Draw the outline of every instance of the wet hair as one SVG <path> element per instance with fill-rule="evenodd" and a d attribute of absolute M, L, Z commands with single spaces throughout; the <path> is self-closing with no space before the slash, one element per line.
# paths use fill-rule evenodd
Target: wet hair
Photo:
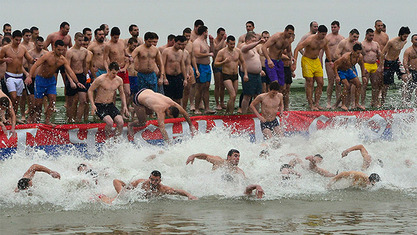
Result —
<path fill-rule="evenodd" d="M 338 25 L 336 26 L 340 27 L 340 25 L 339 21 L 334 20 L 331 24 L 332 25 Z"/>
<path fill-rule="evenodd" d="M 3 25 L 3 29 L 4 31 L 6 27 L 10 27 L 12 26 L 8 23 L 6 23 Z"/>
<path fill-rule="evenodd" d="M 225 31 L 225 29 L 221 27 L 220 26 L 217 30 L 217 34 L 221 34 L 220 33 Z"/>
<path fill-rule="evenodd" d="M 29 188 L 29 182 L 32 180 L 29 178 L 22 178 L 18 181 L 17 188 L 20 190 L 25 190 Z"/>
<path fill-rule="evenodd" d="M 271 82 L 269 86 L 270 90 L 272 90 L 279 91 L 280 87 L 280 86 L 277 81 L 272 81 L 274 82 Z"/>
<path fill-rule="evenodd" d="M 253 31 L 249 31 L 251 32 L 246 33 L 245 40 L 245 42 L 251 40 L 251 39 L 256 37 L 256 35 Z"/>
<path fill-rule="evenodd" d="M 186 33 L 191 33 L 192 32 L 191 28 L 188 27 L 183 30 L 183 35 Z"/>
<path fill-rule="evenodd" d="M 235 149 L 231 149 L 231 151 L 230 149 L 227 155 L 227 156 L 231 156 L 235 153 L 241 153 L 239 151 Z"/>
<path fill-rule="evenodd" d="M 282 171 L 284 169 L 288 169 L 292 168 L 292 166 L 288 164 L 283 164 L 282 166 L 281 164 L 280 171 Z"/>
<path fill-rule="evenodd" d="M 83 163 L 79 164 L 79 166 L 77 167 L 77 171 L 82 171 L 80 170 L 84 167 L 87 167 L 87 165 Z"/>
<path fill-rule="evenodd" d="M 179 35 L 175 36 L 174 40 L 176 41 L 174 42 L 179 42 L 177 41 L 182 42 L 183 42 L 187 41 L 186 37 L 182 35 Z"/>
<path fill-rule="evenodd" d="M 324 158 L 320 155 L 322 154 L 315 154 L 314 157 L 318 157 L 322 159 Z"/>
<path fill-rule="evenodd" d="M 40 41 L 38 42 L 44 42 L 44 38 L 40 36 L 36 38 L 36 42 Z"/>
<path fill-rule="evenodd" d="M 121 34 L 120 29 L 117 27 L 113 27 L 111 30 L 110 34 L 111 36 L 115 36 L 116 34 L 116 36 Z"/>
<path fill-rule="evenodd" d="M 131 24 L 128 29 L 130 33 L 132 30 L 133 32 L 134 27 L 139 27 L 137 25 L 133 24 Z"/>
<path fill-rule="evenodd" d="M 349 33 L 350 35 L 357 34 L 359 35 L 359 31 L 356 29 L 352 29 Z"/>
<path fill-rule="evenodd" d="M 75 39 L 79 38 L 80 37 L 84 38 L 84 34 L 80 32 L 76 32 L 78 33 L 75 33 L 74 38 Z"/>
<path fill-rule="evenodd" d="M 156 170 L 155 170 L 151 172 L 151 175 L 157 177 L 161 177 L 161 175 L 160 171 Z"/>
<path fill-rule="evenodd" d="M 320 25 L 318 28 L 318 32 L 320 33 L 324 33 L 322 32 L 327 33 L 328 31 L 328 30 L 326 26 L 324 25 Z"/>
<path fill-rule="evenodd" d="M 175 118 L 177 118 L 179 115 L 179 110 L 178 108 L 174 106 L 171 106 L 167 109 L 169 109 L 171 115 Z"/>
<path fill-rule="evenodd" d="M 265 30 L 265 31 L 262 32 L 261 35 L 266 34 L 271 34 L 269 32 Z"/>
<path fill-rule="evenodd" d="M 247 21 L 245 25 L 247 24 L 251 24 L 253 28 L 254 26 L 255 28 L 255 26 L 253 21 Z"/>
<path fill-rule="evenodd" d="M 60 28 L 63 28 L 68 25 L 69 26 L 70 26 L 69 23 L 64 21 L 64 23 L 63 21 L 60 25 Z"/>
<path fill-rule="evenodd" d="M 3 37 L 2 42 L 2 44 L 9 43 L 11 43 L 11 39 L 8 37 Z"/>
<path fill-rule="evenodd" d="M 374 173 L 372 173 L 368 178 L 370 182 L 377 182 L 381 181 L 380 176 L 378 174 Z"/>
<path fill-rule="evenodd" d="M 91 28 L 86 27 L 86 29 L 85 27 L 82 31 L 83 36 L 84 35 L 89 31 L 91 32 L 92 31 Z"/>
<path fill-rule="evenodd" d="M 21 37 L 23 36 L 21 31 L 19 30 L 15 30 L 14 32 L 13 30 L 12 37 L 12 38 Z"/>
<path fill-rule="evenodd" d="M 58 40 L 56 41 L 55 41 L 54 45 L 55 47 L 60 46 L 65 46 L 64 42 L 62 41 L 64 40 Z"/>
<path fill-rule="evenodd" d="M 405 34 L 410 34 L 411 33 L 409 27 L 406 27 L 402 26 L 399 31 L 398 36 L 401 36 Z"/>
<path fill-rule="evenodd" d="M 111 62 L 108 67 L 109 69 L 109 71 L 114 70 L 118 71 L 119 70 L 119 66 L 117 62 Z"/>
<path fill-rule="evenodd" d="M 99 28 L 98 28 L 94 30 L 94 35 L 97 36 L 98 35 L 98 31 L 103 31 L 103 29 Z"/>
<path fill-rule="evenodd" d="M 194 23 L 194 27 L 200 26 L 204 26 L 204 22 L 200 19 L 197 19 Z"/>
<path fill-rule="evenodd" d="M 200 35 L 201 35 L 209 29 L 205 26 L 203 25 L 199 27 L 197 31 L 197 34 Z"/>
<path fill-rule="evenodd" d="M 370 28 L 369 27 L 366 31 L 366 35 L 370 33 L 374 33 L 374 30 Z"/>
<path fill-rule="evenodd" d="M 28 29 L 26 28 L 22 30 L 22 35 L 25 35 L 26 33 L 30 33 L 32 32 Z"/>
<path fill-rule="evenodd" d="M 149 39 L 155 39 L 155 33 L 151 32 L 146 32 L 144 36 L 144 39 L 145 41 Z"/>
<path fill-rule="evenodd" d="M 38 31 L 40 29 L 38 27 L 34 26 L 33 25 L 30 29 L 31 33 L 33 34 L 34 31 Z"/>
<path fill-rule="evenodd" d="M 236 40 L 234 36 L 230 35 L 228 36 L 226 41 L 228 42 L 231 41 L 235 41 Z"/>
<path fill-rule="evenodd" d="M 128 41 L 128 44 L 138 43 L 138 40 L 137 39 L 132 37 L 132 39 L 131 37 Z"/>
<path fill-rule="evenodd" d="M 171 34 L 169 34 L 167 38 L 168 42 L 169 41 L 175 40 L 175 35 Z"/>
<path fill-rule="evenodd" d="M 362 45 L 360 43 L 356 43 L 353 47 L 353 51 L 363 50 L 362 49 Z"/>
<path fill-rule="evenodd" d="M 417 34 L 413 34 L 411 37 L 411 39 L 412 41 L 414 37 L 417 36 Z"/>
<path fill-rule="evenodd" d="M 285 28 L 285 31 L 292 30 L 294 31 L 295 30 L 294 26 L 290 24 L 291 25 L 287 25 Z"/>
<path fill-rule="evenodd" d="M 0 100 L 0 106 L 4 107 L 9 108 L 10 104 L 10 102 L 8 98 L 6 97 L 1 97 Z"/>

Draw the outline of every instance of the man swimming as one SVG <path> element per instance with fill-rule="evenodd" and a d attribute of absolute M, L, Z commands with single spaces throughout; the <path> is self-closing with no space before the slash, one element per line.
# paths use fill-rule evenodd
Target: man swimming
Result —
<path fill-rule="evenodd" d="M 349 187 L 351 187 L 366 188 L 370 186 L 374 186 L 375 184 L 376 183 L 380 181 L 380 177 L 377 173 L 373 173 L 369 176 L 362 172 L 354 171 L 345 171 L 347 172 L 342 172 L 332 178 L 330 182 L 327 187 L 329 188 L 333 188 L 333 185 L 337 182 L 343 179 L 350 180 L 349 185 Z"/>
<path fill-rule="evenodd" d="M 48 168 L 44 166 L 37 164 L 33 164 L 24 174 L 22 178 L 18 181 L 17 187 L 14 192 L 18 192 L 22 190 L 26 190 L 33 186 L 33 184 L 32 180 L 34 177 L 36 172 L 44 172 L 50 175 L 54 178 L 56 178 L 60 179 L 60 177 L 61 177 L 59 173 Z"/>
<path fill-rule="evenodd" d="M 309 161 L 310 161 L 308 169 L 325 177 L 333 177 L 336 175 L 332 173 L 324 169 L 317 166 L 317 164 L 321 163 L 323 159 L 323 157 L 319 154 L 317 154 L 313 156 L 307 156 L 305 159 Z"/>

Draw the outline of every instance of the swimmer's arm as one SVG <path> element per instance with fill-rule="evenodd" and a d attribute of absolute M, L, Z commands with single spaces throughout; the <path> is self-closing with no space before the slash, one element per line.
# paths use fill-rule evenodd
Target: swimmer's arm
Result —
<path fill-rule="evenodd" d="M 243 70 L 244 74 L 243 81 L 246 82 L 249 80 L 247 70 L 247 66 L 243 57 L 243 55 L 242 51 L 238 50 L 239 54 L 239 59 L 240 65 Z"/>
<path fill-rule="evenodd" d="M 49 34 L 46 39 L 44 43 L 44 49 L 49 51 L 48 48 L 48 47 L 51 43 L 52 41 L 52 39 L 53 35 L 51 34 Z M 53 46 L 51 45 L 51 49 Z"/>
<path fill-rule="evenodd" d="M 72 81 L 73 82 L 77 85 L 75 86 L 81 85 L 83 86 L 78 80 L 75 74 L 71 68 L 70 65 L 69 61 L 65 58 L 64 59 L 64 65 L 66 72 L 70 77 Z"/>
<path fill-rule="evenodd" d="M 134 181 L 133 181 L 129 183 L 130 184 L 126 186 L 126 184 L 122 186 L 125 187 L 126 189 L 130 189 L 138 187 L 137 186 L 147 180 L 143 179 L 139 179 Z"/>
<path fill-rule="evenodd" d="M 256 104 L 257 105 L 262 102 L 263 96 L 264 95 L 259 95 L 251 102 L 250 107 L 250 108 L 252 111 L 256 116 L 257 117 L 262 121 L 263 120 L 265 120 L 260 114 L 256 108 Z"/>
<path fill-rule="evenodd" d="M 342 157 L 349 155 L 347 154 L 353 151 L 360 150 L 361 154 L 363 158 L 363 161 L 362 170 L 364 170 L 368 169 L 370 165 L 372 160 L 371 157 L 366 149 L 363 145 L 358 145 L 351 147 L 342 152 Z"/>
<path fill-rule="evenodd" d="M 220 165 L 224 163 L 224 159 L 218 156 L 209 155 L 204 153 L 197 153 L 199 154 L 194 154 L 189 156 L 186 162 L 186 164 L 190 163 L 193 164 L 195 158 L 205 160 L 213 164 L 214 165 Z"/>
<path fill-rule="evenodd" d="M 183 109 L 182 106 L 178 105 L 175 101 L 174 105 L 178 108 L 180 113 L 181 113 L 188 124 L 192 135 L 196 134 L 196 130 L 189 115 L 186 111 L 186 110 Z"/>
<path fill-rule="evenodd" d="M 383 64 L 385 59 L 385 57 L 392 45 L 391 46 L 391 41 L 392 40 L 388 41 L 386 45 L 383 49 L 381 53 L 381 58 L 380 63 Z"/>
<path fill-rule="evenodd" d="M 178 189 L 176 189 L 163 185 L 160 190 L 161 193 L 173 195 L 179 195 L 187 197 L 190 200 L 197 200 L 198 198 L 196 197 L 184 190 Z"/>
<path fill-rule="evenodd" d="M 343 61 L 343 57 L 341 57 L 335 61 L 334 64 L 333 69 L 334 73 L 340 82 L 340 78 L 337 70 L 339 66 Z"/>
<path fill-rule="evenodd" d="M 342 42 L 341 40 L 336 48 L 335 53 L 334 52 L 335 58 L 333 59 L 340 58 L 342 56 L 342 52 L 345 45 L 345 40 L 342 40 Z"/>
<path fill-rule="evenodd" d="M 60 175 L 59 173 L 48 168 L 44 166 L 37 164 L 33 164 L 25 173 L 23 177 L 32 179 L 34 176 L 36 172 L 44 172 L 50 175 L 54 178 L 56 178 L 60 179 Z"/>
<path fill-rule="evenodd" d="M 251 195 L 254 189 L 257 192 L 255 193 L 258 199 L 262 198 L 264 194 L 264 192 L 261 186 L 260 185 L 252 184 L 254 185 L 250 185 L 246 187 L 244 194 L 247 195 Z"/>
<path fill-rule="evenodd" d="M 281 116 L 282 117 L 284 109 L 284 105 L 283 96 L 281 93 L 278 93 L 278 96 L 280 100 L 279 108 L 279 112 L 278 116 Z"/>
<path fill-rule="evenodd" d="M 91 111 L 92 115 L 95 115 L 96 109 L 95 103 L 94 100 L 94 92 L 99 86 L 101 82 L 101 76 L 100 76 L 95 79 L 94 80 L 87 92 L 88 98 L 90 102 L 91 106 Z"/>
<path fill-rule="evenodd" d="M 182 57 L 182 58 L 180 62 L 181 70 L 182 73 L 184 78 L 183 85 L 185 87 L 187 86 L 187 82 L 189 77 L 187 70 L 185 69 L 189 67 L 186 67 L 186 60 L 188 56 L 183 50 Z"/>
<path fill-rule="evenodd" d="M 129 117 L 130 115 L 127 106 L 126 98 L 124 90 L 123 83 L 122 79 L 120 77 L 120 84 L 118 88 L 119 94 L 121 100 L 122 106 L 121 105 L 122 111 L 122 117 L 125 118 Z"/>
<path fill-rule="evenodd" d="M 168 134 L 165 128 L 165 122 L 164 124 L 165 118 L 165 114 L 162 112 L 156 112 L 157 115 L 158 127 L 162 135 L 164 140 L 169 144 L 172 142 L 170 140 Z"/>
<path fill-rule="evenodd" d="M 336 175 L 324 169 L 320 168 L 316 166 L 315 165 L 312 169 L 311 167 L 311 170 L 325 177 L 333 177 Z"/>

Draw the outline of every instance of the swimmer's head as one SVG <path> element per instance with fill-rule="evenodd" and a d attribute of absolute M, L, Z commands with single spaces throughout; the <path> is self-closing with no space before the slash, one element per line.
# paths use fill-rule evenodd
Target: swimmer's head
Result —
<path fill-rule="evenodd" d="M 269 151 L 264 149 L 264 150 L 261 151 L 259 155 L 260 157 L 265 158 L 269 157 L 270 155 Z"/>
<path fill-rule="evenodd" d="M 384 164 L 382 160 L 381 159 L 377 159 L 377 165 L 379 165 L 382 169 L 384 166 Z"/>
<path fill-rule="evenodd" d="M 179 115 L 179 110 L 178 108 L 174 106 L 170 106 L 166 111 L 166 115 L 172 118 L 177 118 Z"/>
<path fill-rule="evenodd" d="M 240 158 L 240 153 L 239 151 L 235 149 L 231 149 L 231 151 L 230 149 L 227 155 L 227 161 L 233 165 L 236 166 L 238 165 Z"/>
<path fill-rule="evenodd" d="M 233 175 L 232 177 L 230 174 L 223 174 L 221 177 L 222 180 L 225 181 L 230 182 L 234 181 Z"/>
<path fill-rule="evenodd" d="M 368 178 L 371 184 L 374 185 L 375 183 L 380 181 L 381 180 L 379 175 L 375 173 L 372 173 Z"/>
<path fill-rule="evenodd" d="M 155 170 L 153 171 L 152 171 L 150 176 L 149 178 L 151 187 L 154 188 L 158 186 L 161 182 L 161 173 L 159 171 Z"/>
<path fill-rule="evenodd" d="M 32 183 L 30 178 L 22 178 L 18 181 L 17 188 L 20 190 L 27 190 L 31 185 L 32 187 Z"/>
<path fill-rule="evenodd" d="M 284 169 L 290 169 L 293 167 L 291 165 L 287 164 L 283 164 L 280 168 L 280 172 Z"/>
<path fill-rule="evenodd" d="M 82 171 L 86 171 L 88 168 L 86 164 L 82 163 L 78 165 L 80 166 L 77 167 L 77 171 L 82 172 Z"/>
<path fill-rule="evenodd" d="M 320 154 L 315 154 L 313 157 L 313 158 L 315 162 L 316 163 L 320 163 L 323 159 L 322 155 Z"/>

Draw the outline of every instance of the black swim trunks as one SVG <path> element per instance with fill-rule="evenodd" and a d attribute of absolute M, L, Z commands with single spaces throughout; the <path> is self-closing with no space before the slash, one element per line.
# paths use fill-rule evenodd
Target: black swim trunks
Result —
<path fill-rule="evenodd" d="M 284 67 L 284 74 L 285 80 L 285 84 L 292 84 L 293 80 L 292 79 L 292 72 L 290 67 L 288 66 L 289 67 Z"/>
<path fill-rule="evenodd" d="M 223 81 L 230 80 L 233 82 L 237 80 L 238 80 L 238 74 L 231 75 L 223 73 L 222 72 L 222 77 Z"/>
<path fill-rule="evenodd" d="M 83 88 L 77 87 L 77 92 L 87 92 L 87 79 L 85 74 L 83 73 L 79 73 L 81 74 L 76 74 L 77 78 L 78 81 L 86 87 L 85 89 Z"/>
<path fill-rule="evenodd" d="M 63 65 L 57 68 L 59 69 L 56 70 L 56 74 L 57 73 L 65 74 L 65 66 Z"/>
<path fill-rule="evenodd" d="M 268 86 L 271 82 L 267 74 L 266 69 L 265 67 L 262 67 L 263 72 L 264 70 L 265 76 L 261 76 L 262 83 L 266 83 Z"/>
<path fill-rule="evenodd" d="M 108 115 L 113 119 L 118 115 L 120 115 L 120 111 L 115 107 L 114 103 L 102 104 L 104 103 L 95 103 L 96 109 L 97 107 L 96 115 L 102 120 Z"/>
<path fill-rule="evenodd" d="M 398 58 L 396 59 L 398 60 L 391 61 L 385 60 L 384 63 L 384 73 L 383 71 L 384 79 L 384 84 L 389 85 L 394 83 L 394 74 L 397 73 L 398 78 L 401 79 L 401 77 L 404 73 L 405 75 L 405 70 L 402 64 Z"/>
<path fill-rule="evenodd" d="M 182 99 L 183 95 L 184 85 L 183 86 L 184 81 L 184 77 L 182 74 L 174 75 L 170 75 L 166 74 L 166 77 L 169 83 L 169 85 L 164 85 L 164 94 L 168 97 L 172 99 Z"/>
<path fill-rule="evenodd" d="M 143 88 L 137 92 L 134 96 L 133 103 L 138 106 L 142 106 L 143 105 L 138 102 L 138 97 L 141 93 L 142 92 L 148 88 Z"/>
<path fill-rule="evenodd" d="M 65 78 L 64 84 L 65 92 L 65 96 L 74 96 L 78 93 L 78 89 L 77 88 L 73 89 L 70 84 L 69 78 L 67 78 L 66 80 Z"/>
<path fill-rule="evenodd" d="M 268 129 L 272 131 L 274 131 L 274 128 L 280 125 L 279 124 L 279 123 L 277 119 L 272 120 L 274 121 L 271 121 L 267 122 L 269 121 L 262 123 L 261 121 L 261 130 L 263 131 L 264 129 Z"/>

